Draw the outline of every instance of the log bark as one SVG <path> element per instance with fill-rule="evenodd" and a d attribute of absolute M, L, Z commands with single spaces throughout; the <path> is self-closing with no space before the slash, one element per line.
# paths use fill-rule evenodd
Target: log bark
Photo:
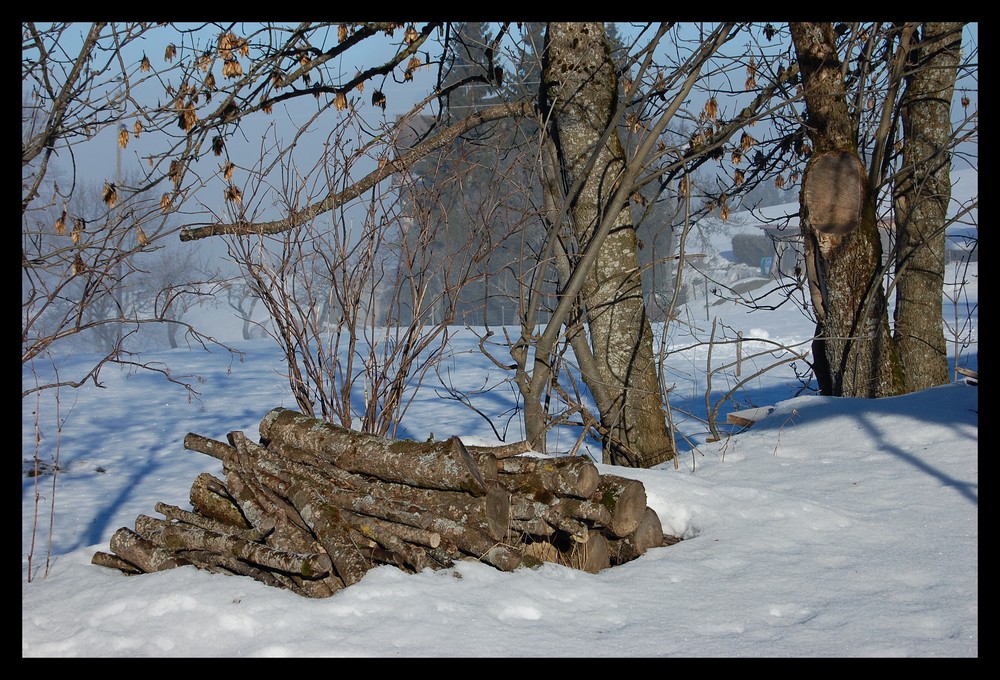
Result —
<path fill-rule="evenodd" d="M 455 436 L 443 443 L 435 442 L 426 443 L 404 440 L 389 440 L 373 435 L 351 431 L 291 410 L 277 408 L 268 413 L 260 424 L 260 434 L 264 441 L 279 440 L 314 454 L 327 462 L 350 472 L 366 474 L 388 481 L 426 488 L 466 491 L 478 496 L 485 495 L 491 483 L 496 480 L 495 466 L 481 469 L 460 440 Z"/>
<path fill-rule="evenodd" d="M 553 507 L 540 501 L 535 501 L 523 496 L 516 495 L 512 497 L 511 510 L 513 517 L 522 520 L 542 519 L 554 529 L 564 532 L 578 542 L 587 542 L 589 534 L 589 528 L 584 522 L 574 519 L 563 514 Z"/>
<path fill-rule="evenodd" d="M 250 541 L 261 541 L 265 536 L 256 529 L 248 529 L 244 530 L 225 522 L 219 521 L 213 518 L 204 516 L 197 513 L 184 510 L 178 507 L 160 502 L 155 504 L 154 509 L 168 519 L 187 523 L 210 531 L 235 535 Z"/>
<path fill-rule="evenodd" d="M 201 473 L 196 478 L 192 485 L 189 497 L 195 512 L 223 523 L 244 529 L 250 529 L 251 525 L 247 522 L 240 509 L 228 492 L 225 486 L 225 482 L 208 473 Z"/>
<path fill-rule="evenodd" d="M 282 550 L 251 542 L 233 535 L 220 534 L 189 525 L 174 524 L 163 528 L 161 535 L 164 546 L 172 550 L 202 550 L 231 555 L 260 566 L 311 580 L 324 578 L 333 567 L 329 556 L 325 554 L 312 554 L 306 555 Z"/>
<path fill-rule="evenodd" d="M 502 459 L 527 453 L 531 451 L 531 446 L 525 439 L 517 442 L 493 446 L 485 446 L 467 445 L 467 449 L 474 455 L 481 454 L 488 454 L 493 456 L 498 459 Z"/>
<path fill-rule="evenodd" d="M 421 530 L 394 524 L 348 512 L 342 512 L 340 517 L 356 531 L 398 557 L 397 564 L 401 567 L 407 567 L 416 573 L 433 566 L 421 546 L 406 540 L 399 534 L 404 533 L 413 536 L 406 528 L 419 533 Z M 440 534 L 428 532 L 421 532 L 427 536 L 426 541 L 434 543 L 433 547 L 440 545 Z M 396 531 L 395 527 L 399 527 L 400 531 Z"/>
<path fill-rule="evenodd" d="M 145 573 L 142 569 L 115 554 L 97 551 L 92 558 L 91 563 L 95 565 L 116 569 L 127 575 L 136 575 Z"/>
<path fill-rule="evenodd" d="M 221 461 L 228 451 L 229 453 L 232 446 L 194 433 L 188 433 L 183 440 L 183 445 L 185 449 L 191 450 L 209 455 Z"/>
<path fill-rule="evenodd" d="M 152 573 L 185 565 L 190 563 L 169 550 L 160 547 L 126 527 L 121 527 L 112 536 L 110 540 L 110 548 L 117 555 L 128 562 L 140 568 L 143 572 Z"/>
<path fill-rule="evenodd" d="M 324 501 L 314 489 L 304 485 L 296 485 L 290 494 L 293 504 L 310 527 L 332 562 L 340 579 L 348 586 L 358 582 L 371 567 L 371 563 L 360 554 L 357 543 L 351 539 L 351 532 L 347 531 L 350 527 L 340 515 L 340 509 Z"/>
<path fill-rule="evenodd" d="M 531 494 L 543 490 L 555 494 L 587 499 L 595 492 L 601 476 L 595 464 L 587 459 L 580 457 L 546 458 L 522 457 L 513 457 L 496 461 L 499 471 L 498 482 L 511 491 Z"/>
<path fill-rule="evenodd" d="M 383 499 L 403 509 L 409 504 L 418 506 L 427 512 L 470 524 L 485 531 L 493 538 L 499 540 L 505 536 L 510 517 L 508 493 L 496 484 L 492 484 L 484 496 L 476 496 L 460 491 L 448 491 L 421 488 L 362 476 L 324 464 L 314 456 L 291 445 L 272 441 L 268 446 L 268 450 L 298 473 L 308 476 L 313 482 L 342 496 L 344 492 L 369 495 L 376 499 Z M 385 519 L 399 522 L 390 517 Z"/>

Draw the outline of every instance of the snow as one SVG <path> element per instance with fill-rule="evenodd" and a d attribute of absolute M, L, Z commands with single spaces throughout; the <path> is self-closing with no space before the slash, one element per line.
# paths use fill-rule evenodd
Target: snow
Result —
<path fill-rule="evenodd" d="M 280 352 L 267 340 L 226 338 L 246 354 L 242 363 L 217 350 L 177 349 L 150 353 L 199 390 L 197 400 L 155 374 L 104 368 L 104 389 L 92 385 L 22 400 L 22 462 L 31 468 L 38 415 L 40 460 L 51 463 L 58 453 L 59 473 L 22 479 L 22 657 L 978 657 L 978 387 L 961 380 L 910 395 L 874 400 L 822 397 L 801 389 L 792 364 L 783 364 L 744 385 L 720 409 L 721 440 L 713 442 L 704 423 L 707 349 L 692 342 L 712 330 L 706 313 L 745 337 L 743 378 L 776 360 L 769 355 L 746 358 L 766 347 L 760 340 L 790 344 L 809 339 L 813 325 L 794 304 L 753 313 L 733 301 L 690 301 L 693 331 L 671 331 L 668 379 L 680 453 L 678 461 L 647 470 L 599 465 L 599 470 L 641 480 L 666 532 L 685 539 L 594 575 L 554 564 L 507 573 L 471 560 L 449 569 L 409 574 L 388 565 L 372 569 L 361 581 L 327 599 L 312 600 L 241 577 L 218 575 L 187 567 L 131 577 L 90 563 L 95 551 L 108 551 L 111 534 L 162 502 L 189 508 L 188 492 L 198 473 L 222 474 L 220 461 L 182 448 L 188 431 L 223 441 L 235 429 L 255 439 L 260 419 L 275 406 L 294 408 Z M 444 399 L 431 376 L 406 413 L 400 436 L 418 439 L 459 435 L 468 443 L 497 443 L 491 424 L 455 401 Z M 474 329 L 458 329 L 447 360 L 454 383 L 476 389 L 498 370 L 478 353 Z M 949 343 L 950 362 L 977 371 L 977 321 L 967 343 Z M 769 415 L 746 430 L 725 423 L 725 413 L 752 407 L 774 407 Z M 481 406 L 495 415 L 517 405 L 509 386 L 482 396 Z M 977 263 L 971 263 L 963 303 L 977 311 Z M 736 380 L 731 372 L 713 375 L 713 404 Z M 718 345 L 712 356 L 713 369 L 734 360 L 735 345 Z M 550 448 L 568 452 L 576 435 L 567 431 L 550 438 Z M 95 357 L 77 354 L 60 365 L 67 374 Z M 506 432 L 508 442 L 521 438 L 516 417 Z M 22 370 L 23 386 L 36 380 L 28 366 Z M 590 441 L 582 453 L 601 459 Z"/>

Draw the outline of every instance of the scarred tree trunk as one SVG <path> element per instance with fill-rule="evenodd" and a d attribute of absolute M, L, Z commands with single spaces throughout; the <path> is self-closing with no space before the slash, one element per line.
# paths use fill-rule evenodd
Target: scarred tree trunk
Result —
<path fill-rule="evenodd" d="M 895 337 L 904 369 L 905 391 L 910 392 L 949 382 L 946 347 L 943 328 L 942 295 L 946 253 L 945 224 L 951 193 L 951 155 L 947 149 L 952 132 L 950 111 L 960 54 L 962 22 L 926 22 L 921 37 L 912 50 L 902 107 L 904 177 L 895 188 L 894 202 L 897 239 Z"/>
<path fill-rule="evenodd" d="M 562 186 L 568 189 L 578 184 L 579 190 L 571 196 L 570 220 L 580 250 L 587 247 L 603 219 L 614 219 L 614 225 L 600 247 L 598 259 L 589 272 L 581 292 L 585 304 L 590 340 L 599 375 L 583 374 L 589 386 L 599 381 L 609 400 L 599 409 L 605 432 L 604 463 L 648 468 L 675 457 L 673 441 L 667 428 L 653 354 L 652 334 L 642 295 L 636 235 L 628 205 L 609 206 L 625 164 L 625 155 L 612 118 L 617 107 L 617 77 L 602 23 L 552 23 L 548 26 L 543 74 L 543 103 L 552 109 L 552 134 L 557 144 Z"/>
<path fill-rule="evenodd" d="M 880 274 L 882 249 L 877 227 L 874 199 L 866 171 L 858 156 L 856 136 L 847 104 L 846 91 L 832 23 L 797 22 L 789 24 L 803 81 L 809 133 L 814 150 L 804 176 L 800 200 L 800 223 L 805 243 L 807 274 L 818 326 L 813 346 L 814 368 L 821 393 L 834 396 L 877 397 L 893 395 L 902 392 L 902 370 L 896 348 L 891 339 L 885 293 Z"/>

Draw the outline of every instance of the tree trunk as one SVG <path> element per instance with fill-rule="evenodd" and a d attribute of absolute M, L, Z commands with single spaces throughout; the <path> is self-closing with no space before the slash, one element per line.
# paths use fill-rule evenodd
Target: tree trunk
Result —
<path fill-rule="evenodd" d="M 830 23 L 792 22 L 790 27 L 804 86 L 808 128 L 814 150 L 805 172 L 800 199 L 800 226 L 804 237 L 807 273 L 817 324 L 816 338 L 813 344 L 814 370 L 822 395 L 858 397 L 882 397 L 902 392 L 902 371 L 898 353 L 891 339 L 886 300 L 881 275 L 882 246 L 878 232 L 874 199 L 865 169 L 859 158 L 853 121 L 849 113 L 841 63 L 836 50 L 834 30 Z"/>
<path fill-rule="evenodd" d="M 604 385 L 611 402 L 600 411 L 604 432 L 604 463 L 649 468 L 675 457 L 673 440 L 667 427 L 653 353 L 652 334 L 643 299 L 635 231 L 628 205 L 609 205 L 625 166 L 625 155 L 614 124 L 618 98 L 617 79 L 603 24 L 584 22 L 564 23 L 552 22 L 547 30 L 542 99 L 553 110 L 553 137 L 557 144 L 562 186 L 579 189 L 569 195 L 571 224 L 579 249 L 587 248 L 603 220 L 613 220 L 613 227 L 600 245 L 596 263 L 589 271 L 581 293 L 585 303 L 590 339 L 599 375 L 583 374 L 588 385 Z"/>
<path fill-rule="evenodd" d="M 949 378 L 942 306 L 942 292 L 946 259 L 945 225 L 951 193 L 951 155 L 948 148 L 952 132 L 950 111 L 960 55 L 963 22 L 928 22 L 923 24 L 922 35 L 911 52 L 910 66 L 913 70 L 907 78 L 902 102 L 903 148 L 903 179 L 896 185 L 894 199 L 897 244 L 896 269 L 895 343 L 898 347 L 903 367 L 906 393 L 949 382 Z"/>

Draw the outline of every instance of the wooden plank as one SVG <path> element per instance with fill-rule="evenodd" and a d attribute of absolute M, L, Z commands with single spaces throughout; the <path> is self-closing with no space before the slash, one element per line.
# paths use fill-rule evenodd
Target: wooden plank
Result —
<path fill-rule="evenodd" d="M 757 421 L 766 417 L 774 410 L 774 406 L 769 406 L 736 411 L 732 412 L 727 415 L 727 423 L 743 427 L 749 427 Z"/>

